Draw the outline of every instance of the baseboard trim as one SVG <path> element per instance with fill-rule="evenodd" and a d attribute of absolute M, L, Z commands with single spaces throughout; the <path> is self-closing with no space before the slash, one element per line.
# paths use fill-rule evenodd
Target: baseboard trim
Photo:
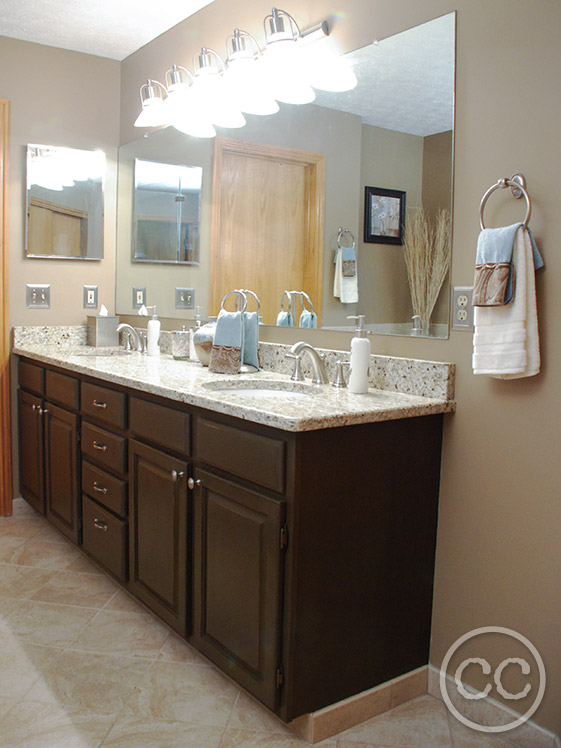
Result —
<path fill-rule="evenodd" d="M 317 711 L 303 715 L 289 723 L 289 727 L 310 744 L 317 743 L 387 711 L 415 697 L 426 693 L 428 688 L 428 666 L 423 666 L 417 669 L 358 694 Z"/>

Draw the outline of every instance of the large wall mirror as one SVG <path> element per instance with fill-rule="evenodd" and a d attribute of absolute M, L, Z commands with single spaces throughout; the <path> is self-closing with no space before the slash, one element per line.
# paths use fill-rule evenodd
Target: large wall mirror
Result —
<path fill-rule="evenodd" d="M 103 194 L 106 160 L 103 152 L 35 144 L 28 144 L 27 149 L 27 170 L 25 254 L 29 258 L 99 260 L 103 257 Z"/>
<path fill-rule="evenodd" d="M 421 206 L 429 217 L 445 210 L 450 216 L 452 196 L 455 47 L 455 12 L 348 54 L 359 82 L 355 91 L 337 94 L 317 93 L 315 103 L 302 106 L 281 105 L 281 112 L 270 117 L 246 116 L 247 125 L 239 130 L 221 130 L 220 135 L 251 143 L 321 154 L 325 159 L 321 271 L 322 285 L 312 298 L 323 328 L 348 330 L 347 315 L 364 314 L 371 332 L 403 335 L 420 334 L 414 321 L 403 245 L 364 240 L 365 187 L 405 193 L 406 223 Z M 217 208 L 213 203 L 212 167 L 214 140 L 194 139 L 169 127 L 124 145 L 119 150 L 116 311 L 120 314 L 133 314 L 132 288 L 146 287 L 148 304 L 156 304 L 160 316 L 181 319 L 193 318 L 193 311 L 175 309 L 176 288 L 186 287 L 195 289 L 195 306 L 200 306 L 203 317 L 218 313 L 208 291 L 212 288 L 211 227 Z M 136 159 L 202 167 L 199 265 L 170 267 L 157 263 L 133 263 L 134 229 L 134 165 Z M 343 303 L 334 294 L 334 259 L 341 228 L 346 229 L 345 245 L 351 235 L 356 239 L 358 303 Z M 425 335 L 444 337 L 448 336 L 449 280 L 445 279 Z M 244 247 L 240 245 L 230 261 L 244 271 Z M 268 235 L 263 257 L 270 251 L 271 231 Z M 274 318 L 263 321 L 274 325 Z M 280 296 L 272 306 L 280 305 Z M 235 236 L 236 226 L 229 229 Z"/>

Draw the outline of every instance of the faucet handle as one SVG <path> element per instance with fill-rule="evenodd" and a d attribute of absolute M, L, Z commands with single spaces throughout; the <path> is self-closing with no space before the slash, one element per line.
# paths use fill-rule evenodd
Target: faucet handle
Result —
<path fill-rule="evenodd" d="M 301 358 L 299 354 L 289 352 L 285 354 L 287 358 L 294 359 L 294 368 L 291 377 L 291 381 L 304 381 L 304 375 L 302 371 L 301 364 Z"/>
<path fill-rule="evenodd" d="M 332 387 L 342 388 L 346 388 L 347 384 L 344 375 L 343 366 L 350 365 L 350 361 L 344 361 L 340 360 L 336 362 L 336 375 L 335 379 L 332 383 Z"/>

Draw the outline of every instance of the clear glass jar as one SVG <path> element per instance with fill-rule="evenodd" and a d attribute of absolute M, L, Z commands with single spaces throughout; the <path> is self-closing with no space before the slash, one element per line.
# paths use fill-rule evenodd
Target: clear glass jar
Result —
<path fill-rule="evenodd" d="M 187 330 L 185 326 L 183 326 L 182 330 L 177 330 L 173 332 L 172 339 L 172 354 L 174 359 L 183 360 L 190 360 L 190 353 L 191 331 Z"/>

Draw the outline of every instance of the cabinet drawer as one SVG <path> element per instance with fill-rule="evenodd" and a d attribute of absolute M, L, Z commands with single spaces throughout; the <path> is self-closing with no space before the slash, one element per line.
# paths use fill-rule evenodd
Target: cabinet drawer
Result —
<path fill-rule="evenodd" d="M 126 473 L 127 455 L 127 439 L 112 433 L 86 422 L 82 423 L 82 452 L 99 465 L 107 467 L 120 473 Z"/>
<path fill-rule="evenodd" d="M 128 579 L 127 563 L 127 536 L 128 532 L 127 523 L 115 517 L 109 512 L 88 497 L 83 495 L 83 549 L 107 569 L 124 582 Z"/>
<path fill-rule="evenodd" d="M 47 370 L 45 374 L 45 395 L 48 400 L 58 404 L 72 409 L 77 410 L 79 406 L 79 383 L 77 379 L 54 371 Z"/>
<path fill-rule="evenodd" d="M 137 436 L 155 442 L 160 446 L 167 447 L 190 456 L 191 440 L 191 415 L 187 413 L 134 397 L 130 397 L 130 430 Z"/>
<path fill-rule="evenodd" d="M 198 456 L 203 462 L 280 493 L 284 492 L 286 466 L 286 448 L 284 440 L 272 438 L 215 422 L 200 418 L 197 422 L 197 438 L 196 445 Z"/>
<path fill-rule="evenodd" d="M 118 428 L 125 428 L 126 424 L 126 394 L 98 385 L 82 382 L 81 391 L 82 412 L 108 425 L 114 426 Z"/>
<path fill-rule="evenodd" d="M 127 482 L 110 475 L 99 468 L 83 460 L 82 465 L 82 490 L 99 503 L 121 517 L 126 517 L 127 513 Z"/>
<path fill-rule="evenodd" d="M 18 377 L 19 385 L 29 391 L 39 395 L 44 395 L 44 370 L 42 367 L 31 364 L 21 360 L 20 359 L 18 367 Z"/>

